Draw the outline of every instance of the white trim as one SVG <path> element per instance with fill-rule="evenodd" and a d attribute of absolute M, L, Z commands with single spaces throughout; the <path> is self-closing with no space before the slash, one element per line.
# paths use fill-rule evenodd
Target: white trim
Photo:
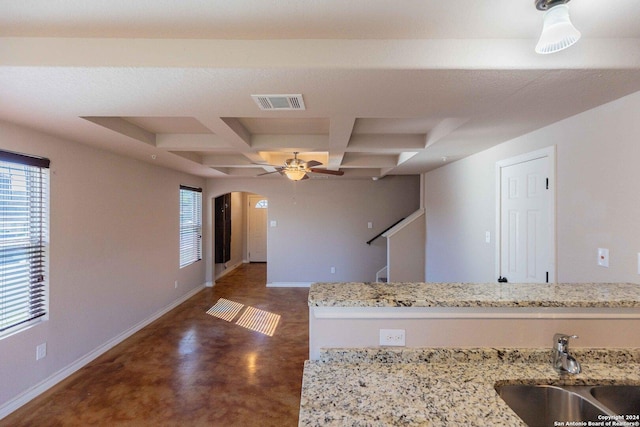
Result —
<path fill-rule="evenodd" d="M 548 147 L 502 160 L 496 162 L 495 172 L 496 170 L 496 197 L 495 252 L 495 276 L 496 280 L 501 274 L 501 186 L 501 169 L 513 165 L 545 157 L 549 157 L 549 177 L 550 191 L 552 191 L 551 216 L 550 220 L 552 245 L 551 264 L 549 268 L 549 283 L 556 283 L 557 279 L 557 258 L 556 207 L 557 201 L 556 184 L 556 146 L 553 145 Z"/>
<path fill-rule="evenodd" d="M 96 348 L 39 383 L 0 406 L 0 420 L 7 416 L 19 408 L 76 372 L 92 361 L 170 311 L 204 289 L 204 284 L 187 293 L 142 321 L 121 333 L 100 346 Z"/>
<path fill-rule="evenodd" d="M 310 287 L 312 283 L 316 283 L 314 282 L 270 282 L 265 286 L 270 287 L 293 287 L 291 288 L 300 287 Z"/>
<path fill-rule="evenodd" d="M 560 308 L 542 307 L 498 308 L 464 307 L 457 308 L 452 307 L 317 307 L 310 307 L 314 317 L 320 319 L 640 319 L 640 308 Z"/>
<path fill-rule="evenodd" d="M 400 231 L 407 226 L 424 215 L 425 211 L 421 208 L 416 211 L 404 219 L 387 231 L 381 235 L 382 237 L 389 238 Z"/>
<path fill-rule="evenodd" d="M 420 173 L 420 202 L 419 207 L 421 210 L 425 210 L 425 188 L 426 173 L 422 173 L 421 175 Z"/>

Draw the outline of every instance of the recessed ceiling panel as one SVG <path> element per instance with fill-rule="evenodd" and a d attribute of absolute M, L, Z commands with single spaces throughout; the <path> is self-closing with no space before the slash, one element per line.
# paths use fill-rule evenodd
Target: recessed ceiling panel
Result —
<path fill-rule="evenodd" d="M 352 168 L 389 168 L 397 166 L 398 162 L 398 155 L 394 155 L 386 154 L 388 155 L 364 153 L 346 153 L 343 159 L 342 166 Z"/>
<path fill-rule="evenodd" d="M 287 160 L 294 157 L 294 153 L 270 152 L 259 152 L 260 156 L 266 160 L 267 164 L 278 166 L 284 165 Z M 322 165 L 326 165 L 328 162 L 328 152 L 298 152 L 298 158 L 303 161 L 308 162 L 314 160 L 320 162 Z"/>
<path fill-rule="evenodd" d="M 358 118 L 355 123 L 353 131 L 354 134 L 426 134 L 442 120 L 435 118 Z"/>
<path fill-rule="evenodd" d="M 292 135 L 299 134 L 324 135 L 329 133 L 329 119 L 325 118 L 238 118 L 238 121 L 252 134 L 277 134 Z"/>
<path fill-rule="evenodd" d="M 228 153 L 220 153 L 222 152 L 215 153 L 201 152 L 199 153 L 202 157 L 202 163 L 207 166 L 214 167 L 226 167 L 247 168 L 258 167 L 260 166 L 251 162 L 247 157 L 240 154 Z"/>
<path fill-rule="evenodd" d="M 372 151 L 397 152 L 412 149 L 424 149 L 426 144 L 426 134 L 355 134 L 351 137 L 346 151 Z"/>

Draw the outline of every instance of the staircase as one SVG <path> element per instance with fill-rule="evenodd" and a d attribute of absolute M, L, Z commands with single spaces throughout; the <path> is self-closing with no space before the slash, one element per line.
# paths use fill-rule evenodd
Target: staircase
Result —
<path fill-rule="evenodd" d="M 426 225 L 424 209 L 419 210 L 395 224 L 376 237 L 385 237 L 387 241 L 387 264 L 376 273 L 376 282 L 425 282 L 425 260 Z"/>
<path fill-rule="evenodd" d="M 388 275 L 388 271 L 387 266 L 385 266 L 376 273 L 376 282 L 385 283 L 389 282 L 388 281 L 387 277 Z"/>

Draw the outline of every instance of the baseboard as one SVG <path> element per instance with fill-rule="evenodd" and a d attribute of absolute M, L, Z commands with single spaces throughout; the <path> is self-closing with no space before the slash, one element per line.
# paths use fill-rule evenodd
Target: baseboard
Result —
<path fill-rule="evenodd" d="M 195 295 L 203 289 L 205 284 L 187 293 L 144 320 L 116 336 L 107 342 L 54 374 L 41 382 L 0 406 L 0 420 L 71 375 L 98 357 L 173 309 Z"/>
<path fill-rule="evenodd" d="M 239 267 L 242 266 L 243 262 L 244 261 L 240 261 L 233 265 L 229 267 L 228 267 L 220 273 L 221 274 L 217 276 L 216 279 L 217 280 L 225 276 L 233 271 Z"/>
<path fill-rule="evenodd" d="M 310 287 L 310 285 L 315 282 L 271 282 L 266 284 L 267 287 Z"/>

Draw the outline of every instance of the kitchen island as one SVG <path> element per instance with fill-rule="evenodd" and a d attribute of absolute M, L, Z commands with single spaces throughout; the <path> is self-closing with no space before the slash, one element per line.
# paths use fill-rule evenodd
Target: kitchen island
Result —
<path fill-rule="evenodd" d="M 495 392 L 496 385 L 518 384 L 595 385 L 619 384 L 640 385 L 640 285 L 628 283 L 596 284 L 523 284 L 501 283 L 480 284 L 446 283 L 316 283 L 311 286 L 309 294 L 310 360 L 305 363 L 299 426 L 517 426 L 526 425 Z M 553 335 L 557 332 L 580 335 L 579 339 L 571 341 L 570 352 L 582 363 L 583 372 L 574 376 L 560 376 L 551 366 Z M 396 331 L 406 339 L 404 346 L 392 347 L 379 346 L 383 329 Z"/>
<path fill-rule="evenodd" d="M 311 285 L 308 300 L 309 307 L 456 307 L 461 308 L 478 307 L 521 308 L 525 307 L 542 308 L 556 307 L 599 308 L 640 308 L 640 285 L 632 283 L 567 283 L 563 284 L 474 283 L 315 283 Z"/>
<path fill-rule="evenodd" d="M 322 348 L 370 348 L 379 346 L 381 329 L 403 330 L 406 347 L 414 348 L 433 347 L 490 347 L 547 348 L 555 331 L 579 335 L 580 339 L 571 343 L 575 347 L 631 348 L 640 347 L 640 285 L 631 283 L 529 284 L 497 283 L 313 283 L 309 293 L 310 359 L 318 360 Z"/>
<path fill-rule="evenodd" d="M 466 349 L 380 349 L 325 349 L 319 360 L 306 362 L 303 379 L 299 426 L 465 426 L 525 426 L 523 422 L 496 393 L 495 386 L 510 384 L 607 385 L 611 384 L 640 385 L 640 349 L 580 349 L 572 352 L 583 364 L 583 373 L 563 378 L 551 367 L 551 349 L 502 349 L 488 348 Z"/>

